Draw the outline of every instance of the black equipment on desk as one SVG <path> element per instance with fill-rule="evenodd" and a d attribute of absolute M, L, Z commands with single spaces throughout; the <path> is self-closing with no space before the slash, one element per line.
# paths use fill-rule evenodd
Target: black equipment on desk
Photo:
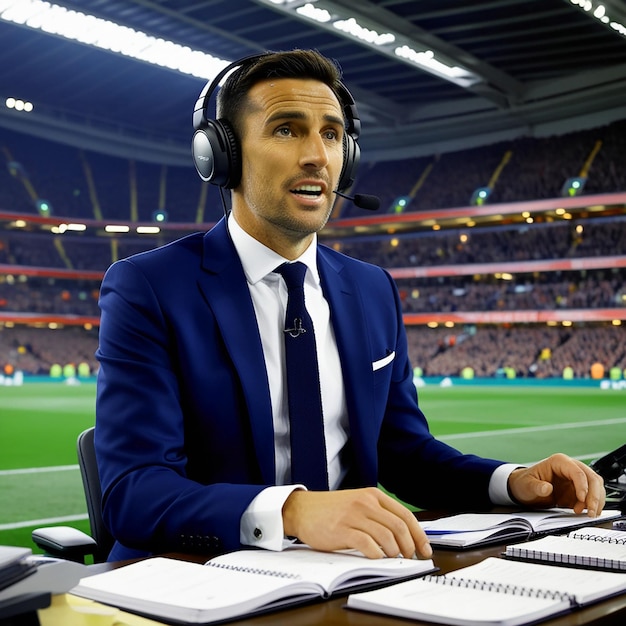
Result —
<path fill-rule="evenodd" d="M 590 463 L 590 467 L 604 479 L 607 498 L 606 508 L 613 508 L 620 509 L 622 513 L 626 513 L 626 443 L 606 455 Z"/>

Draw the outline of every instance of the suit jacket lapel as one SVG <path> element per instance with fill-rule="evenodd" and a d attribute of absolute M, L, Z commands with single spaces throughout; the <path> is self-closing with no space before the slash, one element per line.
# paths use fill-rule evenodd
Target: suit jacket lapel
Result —
<path fill-rule="evenodd" d="M 275 480 L 273 425 L 269 390 L 261 341 L 252 302 L 243 270 L 237 254 L 228 234 L 225 221 L 221 220 L 204 238 L 203 271 L 199 278 L 199 286 L 209 306 L 213 312 L 226 347 L 239 376 L 248 411 L 256 451 L 263 480 L 266 484 L 273 484 Z"/>
<path fill-rule="evenodd" d="M 341 261 L 326 254 L 323 247 L 318 247 L 318 264 L 323 292 L 330 306 L 332 321 L 342 368 L 350 428 L 350 442 L 354 450 L 359 452 L 350 460 L 354 479 L 360 484 L 375 484 L 375 477 L 377 462 L 375 456 L 376 442 L 371 440 L 376 436 L 375 430 L 366 426 L 371 423 L 370 416 L 371 409 L 374 405 L 373 386 L 372 353 L 362 299 L 364 295 L 355 281 Z"/>

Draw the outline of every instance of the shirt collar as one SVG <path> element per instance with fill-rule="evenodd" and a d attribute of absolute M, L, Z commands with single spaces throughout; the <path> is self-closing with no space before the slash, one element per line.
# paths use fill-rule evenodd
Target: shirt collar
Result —
<path fill-rule="evenodd" d="M 248 284 L 255 284 L 273 272 L 281 264 L 289 261 L 266 246 L 251 236 L 239 225 L 231 211 L 227 223 L 230 235 L 241 262 Z M 309 270 L 307 275 L 313 277 L 315 285 L 319 285 L 319 276 L 316 259 L 317 249 L 317 236 L 315 233 L 311 244 L 297 260 L 305 264 Z"/>

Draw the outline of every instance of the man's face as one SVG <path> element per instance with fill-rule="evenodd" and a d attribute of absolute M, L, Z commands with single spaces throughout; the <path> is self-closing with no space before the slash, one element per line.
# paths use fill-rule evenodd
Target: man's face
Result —
<path fill-rule="evenodd" d="M 284 246 L 306 247 L 312 234 L 320 230 L 328 220 L 335 198 L 332 192 L 336 188 L 343 163 L 343 145 L 344 122 L 340 104 L 330 88 L 317 80 L 281 78 L 265 80 L 255 85 L 249 92 L 248 105 L 242 124 L 242 180 L 233 197 L 234 214 L 241 226 L 257 239 L 285 256 Z"/>

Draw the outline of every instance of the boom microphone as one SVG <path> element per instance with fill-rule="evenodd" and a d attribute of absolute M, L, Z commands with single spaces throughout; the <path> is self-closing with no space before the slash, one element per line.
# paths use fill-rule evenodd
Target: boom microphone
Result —
<path fill-rule="evenodd" d="M 380 200 L 377 196 L 365 194 L 356 194 L 353 196 L 349 196 L 340 192 L 336 190 L 332 192 L 337 195 L 352 201 L 357 207 L 368 210 L 378 210 L 380 206 Z"/>

